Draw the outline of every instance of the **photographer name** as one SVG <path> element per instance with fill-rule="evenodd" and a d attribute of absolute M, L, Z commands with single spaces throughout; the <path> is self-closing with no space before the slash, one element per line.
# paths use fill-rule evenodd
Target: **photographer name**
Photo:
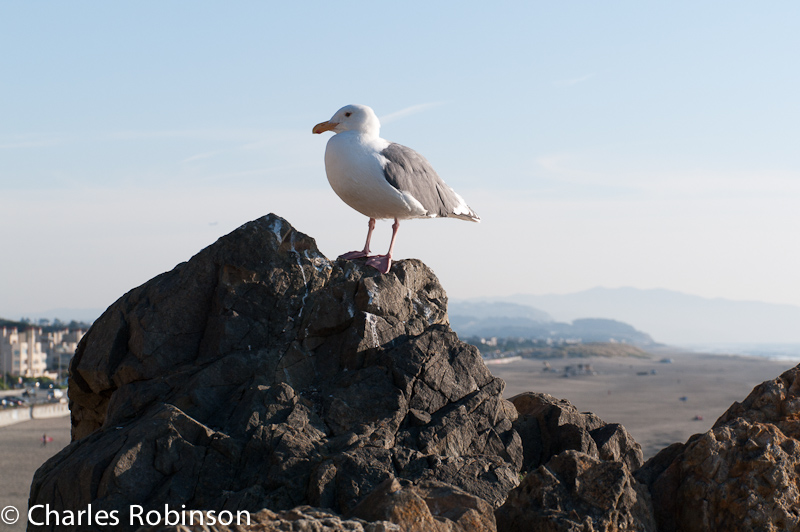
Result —
<path fill-rule="evenodd" d="M 238 511 L 234 513 L 227 510 L 218 511 L 212 510 L 186 510 L 185 505 L 181 505 L 181 510 L 171 510 L 166 503 L 163 511 L 153 510 L 146 511 L 141 505 L 130 505 L 128 518 L 130 526 L 159 525 L 205 525 L 212 526 L 217 524 L 224 525 L 250 525 L 250 513 L 246 511 Z M 50 504 L 32 506 L 28 512 L 28 522 L 35 526 L 119 526 L 121 518 L 119 510 L 106 511 L 102 510 L 93 511 L 91 504 L 85 510 L 75 511 L 50 509 Z"/>

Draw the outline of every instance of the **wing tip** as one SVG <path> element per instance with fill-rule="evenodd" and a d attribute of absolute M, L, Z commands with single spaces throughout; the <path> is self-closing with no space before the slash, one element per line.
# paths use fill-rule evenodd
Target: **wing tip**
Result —
<path fill-rule="evenodd" d="M 467 221 L 475 222 L 476 223 L 480 223 L 481 219 L 475 212 L 470 210 L 468 213 L 458 212 L 453 212 L 451 215 L 452 217 Z"/>

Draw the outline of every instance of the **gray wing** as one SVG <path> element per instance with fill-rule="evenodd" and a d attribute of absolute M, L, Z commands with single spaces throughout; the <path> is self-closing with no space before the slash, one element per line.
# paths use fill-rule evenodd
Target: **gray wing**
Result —
<path fill-rule="evenodd" d="M 480 220 L 477 214 L 470 208 L 466 204 L 462 198 L 440 178 L 431 165 L 424 157 L 412 149 L 396 143 L 392 143 L 380 153 L 387 161 L 384 170 L 384 175 L 388 183 L 400 190 L 411 194 L 428 212 L 428 216 L 451 217 L 474 221 Z"/>

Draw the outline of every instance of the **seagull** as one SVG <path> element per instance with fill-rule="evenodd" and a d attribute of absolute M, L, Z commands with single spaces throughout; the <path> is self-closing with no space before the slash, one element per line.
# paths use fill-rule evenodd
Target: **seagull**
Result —
<path fill-rule="evenodd" d="M 372 109 L 364 105 L 347 105 L 336 112 L 330 120 L 314 125 L 312 132 L 317 135 L 327 131 L 335 132 L 329 140 L 325 152 L 325 163 L 327 178 L 333 190 L 346 204 L 369 218 L 367 238 L 363 250 L 345 253 L 338 258 L 348 260 L 367 257 L 366 264 L 388 274 L 391 267 L 394 246 L 401 219 L 451 217 L 476 222 L 480 221 L 479 217 L 454 190 L 443 181 L 424 157 L 408 147 L 385 140 L 379 136 L 380 122 Z M 376 219 L 394 219 L 392 237 L 387 254 L 371 256 L 369 247 Z"/>

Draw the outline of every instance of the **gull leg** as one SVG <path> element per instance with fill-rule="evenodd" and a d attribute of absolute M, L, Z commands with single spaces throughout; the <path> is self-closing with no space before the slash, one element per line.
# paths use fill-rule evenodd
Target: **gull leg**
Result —
<path fill-rule="evenodd" d="M 392 226 L 393 232 L 388 253 L 385 255 L 378 255 L 368 258 L 366 264 L 373 267 L 383 274 L 388 273 L 391 267 L 394 246 L 399 226 L 399 220 L 395 219 Z"/>
<path fill-rule="evenodd" d="M 375 227 L 376 222 L 374 218 L 370 218 L 368 224 L 368 232 L 364 249 L 361 251 L 353 251 L 343 254 L 338 257 L 340 259 L 351 260 L 357 258 L 367 257 L 370 251 L 369 248 L 372 234 Z"/>

